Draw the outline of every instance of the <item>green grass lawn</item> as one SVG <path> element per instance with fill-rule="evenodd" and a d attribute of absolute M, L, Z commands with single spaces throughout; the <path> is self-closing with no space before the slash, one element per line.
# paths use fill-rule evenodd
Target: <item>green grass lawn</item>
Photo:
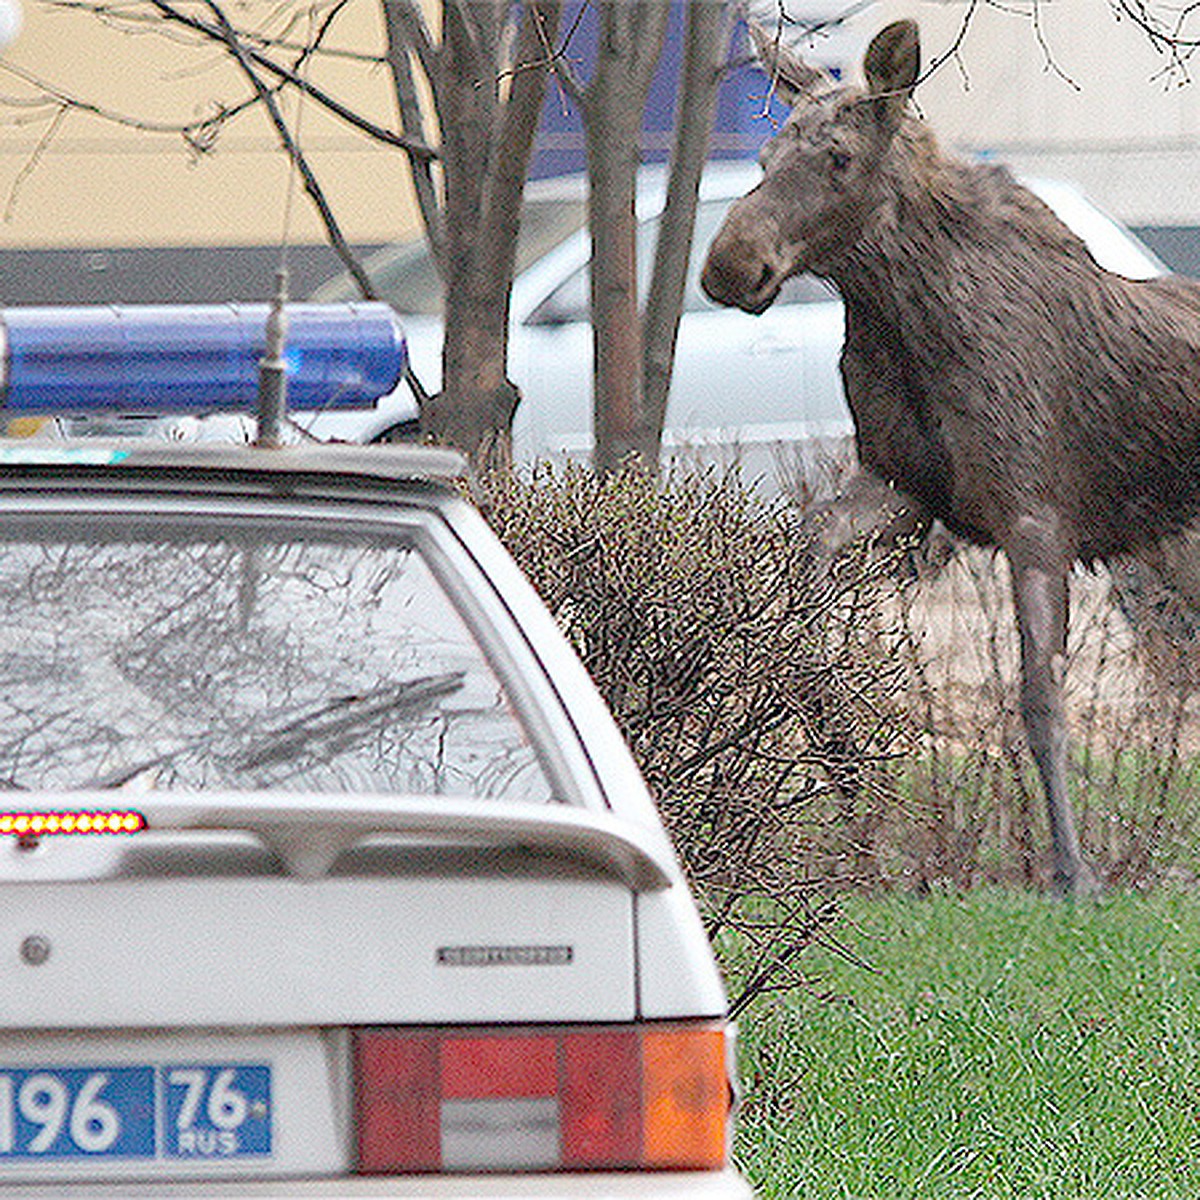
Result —
<path fill-rule="evenodd" d="M 968 895 L 862 900 L 849 903 L 846 940 L 876 967 L 871 972 L 819 950 L 806 959 L 822 993 L 760 1007 L 741 1021 L 743 1093 L 738 1160 L 764 1197 L 1200 1197 L 1200 894 L 1115 895 L 1098 903 L 1070 904 L 1034 896 L 981 892 Z"/>

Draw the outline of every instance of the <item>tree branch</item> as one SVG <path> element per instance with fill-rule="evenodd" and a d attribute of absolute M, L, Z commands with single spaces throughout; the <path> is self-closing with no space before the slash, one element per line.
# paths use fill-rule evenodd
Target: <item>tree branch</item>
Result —
<path fill-rule="evenodd" d="M 548 61 L 543 51 L 554 35 L 561 15 L 562 0 L 526 0 L 514 50 L 511 83 L 506 101 L 494 124 L 491 164 L 485 200 L 486 229 L 495 233 L 490 253 L 485 252 L 485 259 L 494 259 L 489 269 L 513 273 L 522 193 L 544 97 Z"/>
<path fill-rule="evenodd" d="M 64 104 L 57 110 L 36 146 L 23 165 L 13 181 L 5 206 L 4 217 L 6 221 L 11 219 L 15 210 L 18 198 L 25 182 L 35 171 L 61 127 L 70 110 L 69 106 Z"/>
<path fill-rule="evenodd" d="M 572 41 L 590 5 L 583 3 L 576 14 L 573 22 L 562 41 L 561 48 L 551 55 L 551 62 L 556 80 L 570 99 L 582 109 L 586 103 L 585 86 L 574 70 L 567 55 Z"/>
<path fill-rule="evenodd" d="M 441 99 L 439 89 L 440 62 L 441 50 L 434 42 L 420 9 L 410 0 L 382 0 L 389 33 L 389 44 L 393 46 L 406 45 L 415 55 L 434 95 L 435 108 L 441 112 Z"/>
<path fill-rule="evenodd" d="M 373 285 L 347 243 L 319 184 L 301 149 L 295 141 L 283 118 L 274 94 L 265 84 L 254 69 L 250 52 L 243 46 L 221 7 L 213 0 L 204 0 L 205 5 L 215 18 L 220 39 L 246 76 L 269 115 L 283 148 L 300 174 L 306 190 L 319 214 L 331 245 L 358 285 L 365 299 L 375 299 Z"/>
<path fill-rule="evenodd" d="M 410 52 L 425 69 L 433 52 L 423 20 L 402 0 L 382 0 L 388 49 L 387 60 L 393 83 L 401 132 L 408 136 L 423 129 L 423 115 L 410 62 Z M 444 241 L 441 206 L 429 159 L 410 158 L 411 174 L 418 205 L 435 264 L 441 277 L 445 282 Z M 424 51 L 417 45 L 418 41 L 425 45 Z"/>
<path fill-rule="evenodd" d="M 123 32 L 141 32 L 161 22 L 161 15 L 127 10 L 125 5 L 120 3 L 109 4 L 98 0 L 41 0 L 40 6 L 47 9 L 87 13 Z M 244 42 L 264 51 L 273 50 L 303 52 L 310 48 L 307 44 L 283 36 L 243 31 L 241 35 Z M 378 66 L 385 64 L 383 56 L 342 48 L 321 46 L 320 53 L 326 59 L 342 59 L 356 63 Z M 333 16 L 340 15 L 349 0 L 342 0 L 322 26 L 329 24 Z"/>
<path fill-rule="evenodd" d="M 378 141 L 405 150 L 411 157 L 431 159 L 438 157 L 437 151 L 422 141 L 387 130 L 369 121 L 292 70 L 278 63 L 261 51 L 245 44 L 240 34 L 229 24 L 230 31 L 239 47 L 239 51 L 249 65 L 259 67 L 298 89 L 348 124 Z M 198 33 L 214 41 L 228 44 L 220 24 L 215 27 L 180 11 L 166 0 L 145 0 L 166 19 Z"/>
<path fill-rule="evenodd" d="M 669 393 L 679 326 L 692 247 L 700 181 L 707 155 L 715 114 L 718 89 L 732 29 L 730 6 L 725 0 L 692 0 L 688 12 L 679 89 L 675 136 L 666 201 L 660 223 L 650 287 L 643 314 L 643 342 L 644 404 L 647 422 L 653 426 L 656 439 L 661 437 Z"/>
<path fill-rule="evenodd" d="M 82 112 L 109 123 L 147 133 L 182 135 L 190 141 L 192 135 L 221 123 L 258 102 L 256 98 L 238 106 L 224 109 L 216 115 L 185 123 L 148 121 L 79 98 L 4 58 L 0 58 L 0 71 L 19 79 L 43 94 L 43 99 L 25 103 L 34 106 L 47 106 L 56 111 L 63 107 Z M 15 106 L 18 101 L 5 99 L 2 105 Z"/>
<path fill-rule="evenodd" d="M 633 40 L 632 69 L 639 89 L 648 91 L 662 53 L 663 41 L 670 12 L 666 5 L 645 4 L 631 6 L 634 22 L 632 32 Z M 692 0 L 693 5 L 703 0 Z"/>

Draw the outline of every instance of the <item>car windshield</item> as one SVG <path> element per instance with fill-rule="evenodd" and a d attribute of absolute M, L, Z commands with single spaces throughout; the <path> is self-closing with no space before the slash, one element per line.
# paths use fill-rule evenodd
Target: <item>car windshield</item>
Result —
<path fill-rule="evenodd" d="M 550 787 L 502 685 L 427 558 L 421 536 L 283 537 L 263 526 L 194 530 L 110 530 L 101 541 L 67 521 L 62 528 L 0 533 L 0 785 L 13 789 L 133 788 L 393 792 L 547 801 Z"/>
<path fill-rule="evenodd" d="M 380 297 L 402 314 L 441 315 L 443 305 L 442 286 L 426 239 L 422 236 L 413 240 L 384 248 L 367 259 L 364 266 Z M 586 201 L 581 199 L 527 200 L 523 206 L 516 260 L 516 274 L 520 273 L 583 227 L 586 219 Z M 353 279 L 345 273 L 331 280 L 315 292 L 312 299 L 325 304 L 358 299 L 361 293 Z"/>

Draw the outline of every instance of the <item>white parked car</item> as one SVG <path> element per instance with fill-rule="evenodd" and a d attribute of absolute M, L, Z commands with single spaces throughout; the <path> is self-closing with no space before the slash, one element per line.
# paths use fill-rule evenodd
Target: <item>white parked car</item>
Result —
<path fill-rule="evenodd" d="M 0 442 L 0 915 L 0 1195 L 539 1197 L 750 1197 L 728 1158 L 733 1056 L 721 982 L 685 881 L 637 769 L 581 664 L 517 568 L 456 486 L 463 465 L 455 454 L 414 447 L 174 445 L 125 441 Z"/>
<path fill-rule="evenodd" d="M 711 163 L 704 176 L 664 437 L 667 453 L 700 449 L 707 457 L 739 457 L 749 478 L 765 475 L 793 487 L 800 479 L 818 483 L 822 461 L 845 454 L 852 430 L 838 369 L 843 335 L 842 303 L 828 285 L 807 274 L 789 281 L 772 307 L 758 317 L 712 304 L 699 289 L 699 273 L 709 244 L 732 201 L 752 188 L 762 173 L 754 163 Z M 572 177 L 532 183 L 527 190 L 517 277 L 513 286 L 509 369 L 524 395 L 513 425 L 517 460 L 588 454 L 592 438 L 592 338 L 588 308 L 590 239 L 585 227 L 585 179 Z M 442 334 L 439 284 L 423 238 L 378 251 L 365 265 L 383 298 L 401 315 L 415 372 L 427 388 L 439 387 Z M 1096 208 L 1075 187 L 1058 181 L 1030 180 L 1026 183 L 1083 237 L 1102 266 L 1137 279 L 1164 273 L 1163 265 L 1128 230 Z M 403 387 L 366 414 L 297 415 L 299 422 L 320 436 L 362 442 L 412 434 L 418 410 L 412 397 Z M 639 195 L 639 264 L 648 271 L 665 194 L 662 169 L 643 171 Z M 339 277 L 318 291 L 314 300 L 351 300 L 357 294 L 350 277 Z"/>
<path fill-rule="evenodd" d="M 809 274 L 791 279 L 770 309 L 758 316 L 712 304 L 699 289 L 699 274 L 709 244 L 732 201 L 750 189 L 762 174 L 756 164 L 740 161 L 710 163 L 703 180 L 664 436 L 664 452 L 724 462 L 740 461 L 746 479 L 760 478 L 788 490 L 822 486 L 852 459 L 852 421 L 844 398 L 838 365 L 843 337 L 842 303 L 832 288 Z M 517 461 L 588 457 L 592 443 L 592 332 L 590 323 L 585 178 L 573 176 L 531 183 L 527 190 L 511 309 L 509 374 L 523 392 L 512 430 Z M 380 251 L 365 263 L 381 296 L 400 316 L 415 374 L 430 391 L 439 387 L 443 330 L 440 285 L 423 236 Z M 1132 233 L 1098 209 L 1069 183 L 1035 179 L 1025 181 L 1085 240 L 1102 266 L 1136 279 L 1162 274 L 1166 269 Z M 320 439 L 361 443 L 414 439 L 418 432 L 418 404 L 403 384 L 369 409 L 357 411 L 292 411 L 295 424 Z M 182 440 L 249 440 L 254 423 L 242 417 L 216 416 L 207 418 L 88 419 L 63 423 L 75 434 L 145 432 Z M 645 168 L 639 188 L 639 265 L 648 272 L 665 194 L 665 176 L 661 168 Z M 358 288 L 348 276 L 339 276 L 314 293 L 318 305 L 354 301 Z"/>

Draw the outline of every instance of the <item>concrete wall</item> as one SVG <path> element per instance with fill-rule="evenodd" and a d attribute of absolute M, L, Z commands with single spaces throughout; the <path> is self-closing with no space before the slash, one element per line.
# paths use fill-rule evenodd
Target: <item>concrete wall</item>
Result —
<path fill-rule="evenodd" d="M 1013 5 L 973 5 L 962 0 L 883 0 L 858 14 L 838 37 L 836 49 L 854 71 L 870 36 L 888 21 L 905 15 L 920 21 L 925 65 L 941 64 L 919 87 L 917 102 L 946 147 L 1007 162 L 1020 172 L 1071 179 L 1105 209 L 1134 226 L 1144 227 L 1160 250 L 1180 254 L 1196 265 L 1195 227 L 1200 225 L 1200 87 L 1172 65 L 1129 19 L 1118 21 L 1108 0 L 1071 0 Z M 800 18 L 808 6 L 820 18 L 841 7 L 836 0 L 788 0 L 788 13 Z M 755 0 L 765 10 L 774 11 L 776 0 Z"/>
<path fill-rule="evenodd" d="M 1027 6 L 973 5 L 962 0 L 882 0 L 859 13 L 838 36 L 837 47 L 854 73 L 870 36 L 891 19 L 914 16 L 921 25 L 924 67 L 937 67 L 920 85 L 916 100 L 945 145 L 970 154 L 983 154 L 1014 163 L 1019 169 L 1069 177 L 1080 183 L 1092 196 L 1127 221 L 1144 224 L 1195 223 L 1200 214 L 1200 90 L 1154 49 L 1148 37 L 1129 20 L 1117 21 L 1107 0 L 1064 0 Z M 809 7 L 820 17 L 839 7 L 838 0 L 789 0 L 788 11 L 799 18 Z M 772 8 L 775 0 L 755 0 L 762 9 Z M 821 52 L 822 38 L 809 39 Z"/>

